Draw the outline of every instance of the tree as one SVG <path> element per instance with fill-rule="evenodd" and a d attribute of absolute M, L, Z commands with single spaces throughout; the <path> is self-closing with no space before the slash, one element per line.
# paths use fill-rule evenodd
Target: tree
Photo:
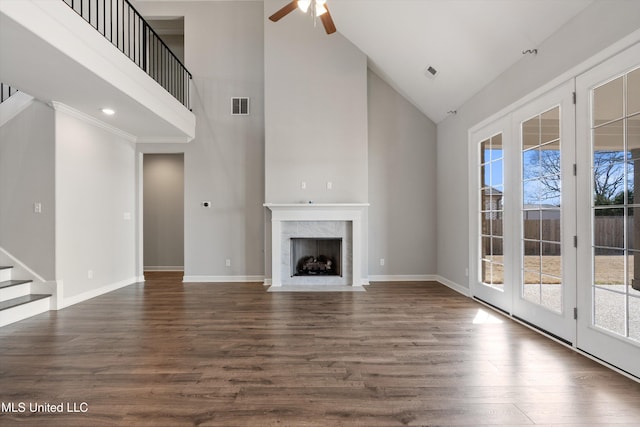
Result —
<path fill-rule="evenodd" d="M 623 151 L 596 151 L 593 156 L 594 196 L 594 202 L 595 206 L 616 205 L 623 205 L 625 194 L 625 156 Z M 538 155 L 527 155 L 527 165 L 524 170 L 525 179 L 536 178 L 541 187 L 541 199 L 549 198 L 560 193 L 561 184 L 560 175 L 561 166 L 559 150 L 547 150 L 541 149 Z M 627 203 L 633 203 L 633 191 L 626 191 Z M 597 214 L 611 214 L 603 211 Z"/>

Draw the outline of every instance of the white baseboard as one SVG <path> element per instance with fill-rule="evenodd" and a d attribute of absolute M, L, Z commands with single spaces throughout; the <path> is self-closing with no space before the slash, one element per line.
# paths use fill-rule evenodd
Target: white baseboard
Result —
<path fill-rule="evenodd" d="M 228 283 L 251 282 L 265 282 L 264 276 L 255 275 L 243 276 L 186 276 L 186 274 L 183 278 L 183 283 Z"/>
<path fill-rule="evenodd" d="M 469 288 L 466 287 L 458 284 L 443 277 L 438 275 L 436 275 L 434 280 L 438 281 L 440 283 L 461 294 L 467 297 L 470 297 L 471 295 Z"/>
<path fill-rule="evenodd" d="M 380 281 L 387 282 L 396 282 L 419 281 L 437 281 L 438 276 L 434 275 L 369 275 L 369 282 L 376 282 Z"/>
<path fill-rule="evenodd" d="M 134 277 L 120 281 L 95 289 L 67 298 L 63 298 L 62 302 L 59 308 L 65 308 L 76 304 L 99 296 L 116 290 L 130 285 L 138 282 L 137 277 Z"/>

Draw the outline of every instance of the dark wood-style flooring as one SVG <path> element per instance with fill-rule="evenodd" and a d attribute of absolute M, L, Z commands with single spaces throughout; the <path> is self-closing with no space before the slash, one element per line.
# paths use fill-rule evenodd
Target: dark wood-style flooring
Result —
<path fill-rule="evenodd" d="M 146 283 L 133 285 L 60 311 L 44 314 L 0 329 L 0 399 L 5 413 L 0 414 L 0 425 L 83 426 L 377 426 L 427 425 L 582 426 L 640 425 L 640 385 L 436 283 L 382 283 L 369 285 L 366 293 L 267 293 L 262 284 L 182 284 L 176 275 L 153 275 Z M 64 413 L 29 412 L 29 404 L 65 405 Z M 27 407 L 24 413 L 7 412 L 11 403 L 16 410 L 21 402 Z M 480 316 L 502 323 L 473 323 Z M 68 412 L 67 404 L 87 412 Z"/>

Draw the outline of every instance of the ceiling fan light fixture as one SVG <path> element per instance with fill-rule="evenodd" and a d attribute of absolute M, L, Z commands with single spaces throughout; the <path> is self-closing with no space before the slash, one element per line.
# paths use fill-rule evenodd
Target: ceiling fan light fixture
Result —
<path fill-rule="evenodd" d="M 316 0 L 315 3 L 315 9 L 316 17 L 318 17 L 326 13 L 327 13 L 327 9 L 325 6 L 326 0 Z"/>
<path fill-rule="evenodd" d="M 297 4 L 299 9 L 304 13 L 307 13 L 311 4 L 311 0 L 298 0 Z"/>

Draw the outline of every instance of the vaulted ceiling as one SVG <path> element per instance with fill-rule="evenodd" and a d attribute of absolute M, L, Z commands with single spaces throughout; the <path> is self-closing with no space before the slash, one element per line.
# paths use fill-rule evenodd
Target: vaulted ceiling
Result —
<path fill-rule="evenodd" d="M 369 67 L 436 123 L 440 122 L 511 66 L 537 48 L 546 39 L 593 2 L 593 0 L 326 0 L 339 32 L 369 57 Z M 291 0 L 271 0 L 267 7 L 273 6 L 273 13 Z M 426 71 L 430 66 L 436 71 L 435 77 Z"/>

